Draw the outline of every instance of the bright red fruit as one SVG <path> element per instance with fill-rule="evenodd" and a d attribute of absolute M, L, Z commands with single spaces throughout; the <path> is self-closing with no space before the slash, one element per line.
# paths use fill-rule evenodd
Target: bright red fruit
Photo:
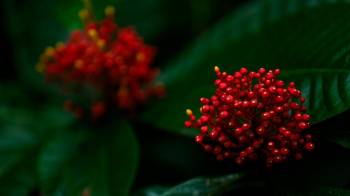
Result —
<path fill-rule="evenodd" d="M 186 127 L 193 127 L 201 130 L 200 134 L 196 137 L 196 142 L 203 146 L 205 150 L 212 153 L 220 160 L 224 158 L 232 160 L 238 164 L 257 159 L 264 160 L 267 166 L 283 162 L 292 157 L 298 160 L 302 158 L 303 152 L 312 151 L 314 148 L 314 144 L 311 140 L 313 136 L 304 133 L 309 126 L 310 115 L 306 113 L 306 107 L 303 106 L 305 99 L 296 87 L 294 81 L 287 85 L 282 80 L 278 80 L 277 76 L 282 72 L 278 69 L 272 70 L 268 70 L 261 68 L 256 72 L 253 71 L 249 72 L 245 67 L 232 74 L 221 72 L 219 68 L 215 66 L 215 71 L 218 78 L 215 82 L 216 88 L 215 94 L 210 98 L 200 98 L 202 105 L 200 118 L 196 118 L 190 109 L 186 110 L 189 118 L 186 122 Z"/>

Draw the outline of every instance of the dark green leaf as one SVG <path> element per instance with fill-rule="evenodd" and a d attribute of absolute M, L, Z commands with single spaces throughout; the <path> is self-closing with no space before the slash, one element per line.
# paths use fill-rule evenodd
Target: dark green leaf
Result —
<path fill-rule="evenodd" d="M 165 196 L 197 195 L 210 195 L 214 196 L 217 195 L 221 195 L 235 188 L 235 182 L 243 176 L 240 174 L 232 174 L 227 176 L 212 178 L 206 178 L 202 177 L 193 179 L 178 185 L 166 191 L 162 194 L 160 195 Z"/>
<path fill-rule="evenodd" d="M 309 193 L 301 194 L 302 193 L 297 194 L 291 193 L 293 194 L 286 194 L 286 196 L 306 196 L 304 195 L 313 196 L 345 196 L 350 195 L 350 190 L 339 188 L 327 187 L 325 187 L 318 190 L 313 191 Z"/>
<path fill-rule="evenodd" d="M 57 179 L 60 175 L 66 168 L 66 167 L 73 158 L 74 156 L 78 156 L 78 151 L 82 144 L 87 138 L 88 133 L 87 130 L 75 130 L 67 128 L 66 130 L 62 130 L 52 136 L 43 147 L 39 155 L 37 162 L 37 168 L 40 182 L 42 187 L 45 192 L 54 188 L 57 183 Z"/>
<path fill-rule="evenodd" d="M 133 182 L 137 170 L 139 157 L 138 144 L 132 129 L 126 121 L 119 121 L 118 126 L 104 131 L 102 136 L 98 138 L 94 163 L 92 170 L 94 178 L 91 185 L 92 195 L 114 195 L 127 196 Z"/>
<path fill-rule="evenodd" d="M 313 153 L 306 155 L 302 161 L 286 164 L 280 167 L 276 167 L 272 170 L 265 173 L 265 179 L 268 183 L 269 187 L 274 189 L 279 195 L 286 193 L 293 193 L 298 194 L 303 193 L 307 193 L 327 187 L 339 187 L 346 186 L 350 179 L 350 152 L 347 150 L 331 142 L 323 141 Z"/>
<path fill-rule="evenodd" d="M 0 176 L 0 195 L 13 196 L 24 195 L 28 195 L 34 189 L 37 182 L 37 181 L 35 177 L 35 171 L 33 162 L 26 162 L 25 165 L 19 164 L 18 163 L 15 169 L 15 173 L 9 173 L 4 176 Z M 27 160 L 30 160 L 31 158 L 30 156 L 26 156 Z"/>
<path fill-rule="evenodd" d="M 326 188 L 323 188 L 317 191 L 312 192 L 310 195 L 311 196 L 343 196 L 350 195 L 350 190 L 346 189 L 338 188 L 324 187 Z"/>
<path fill-rule="evenodd" d="M 153 187 L 148 187 L 139 191 L 135 194 L 133 195 L 136 196 L 161 196 L 163 192 L 164 192 L 169 189 L 169 188 L 161 186 L 151 186 Z"/>
<path fill-rule="evenodd" d="M 56 196 L 63 195 L 80 195 L 83 191 L 88 192 L 93 196 L 96 195 L 117 195 L 119 196 L 128 195 L 136 173 L 138 162 L 138 158 L 139 154 L 137 141 L 130 126 L 124 121 L 117 121 L 116 126 L 110 127 L 100 127 L 99 130 L 84 130 L 89 131 L 93 134 L 88 141 L 79 146 L 77 152 L 72 160 L 62 168 L 62 174 L 53 191 L 48 193 Z M 79 137 L 70 135 L 71 139 L 67 138 L 61 141 L 73 141 L 77 138 L 79 142 Z M 66 159 L 66 155 L 62 154 L 61 158 Z M 53 163 L 61 163 L 57 156 L 57 161 Z M 67 144 L 75 146 L 72 142 Z M 56 175 L 56 172 L 49 174 Z M 61 143 L 65 144 L 66 142 Z"/>
<path fill-rule="evenodd" d="M 307 99 L 306 105 L 313 117 L 313 122 L 319 122 L 343 111 L 350 107 L 350 73 L 348 53 L 350 49 L 349 40 L 350 20 L 350 5 L 348 1 L 292 0 L 281 1 L 276 0 L 258 1 L 247 5 L 228 16 L 209 31 L 202 36 L 184 53 L 175 61 L 168 66 L 169 68 L 163 71 L 160 80 L 164 81 L 167 88 L 168 97 L 162 101 L 157 102 L 149 111 L 145 112 L 144 119 L 166 129 L 186 135 L 194 135 L 191 131 L 183 128 L 183 123 L 186 118 L 184 110 L 189 107 L 194 109 L 199 108 L 199 97 L 204 96 L 211 96 L 214 92 L 214 74 L 212 70 L 214 65 L 220 65 L 222 70 L 230 72 L 244 66 L 255 70 L 262 66 L 269 68 L 278 67 L 282 70 L 281 78 L 287 82 L 294 81 Z"/>
<path fill-rule="evenodd" d="M 2 176 L 16 164 L 21 161 L 22 161 L 25 156 L 32 151 L 34 147 L 39 143 L 38 139 L 33 133 L 26 130 L 22 127 L 13 126 L 7 125 L 6 127 L 4 126 L 1 127 L 0 136 L 0 177 Z"/>

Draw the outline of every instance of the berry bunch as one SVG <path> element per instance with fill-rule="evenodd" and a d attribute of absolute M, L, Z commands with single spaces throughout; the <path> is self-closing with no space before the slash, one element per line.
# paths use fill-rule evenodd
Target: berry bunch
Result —
<path fill-rule="evenodd" d="M 95 119 L 100 117 L 105 114 L 108 107 L 113 105 L 125 110 L 132 110 L 136 105 L 145 101 L 151 96 L 156 95 L 162 96 L 163 90 L 161 85 L 154 85 L 153 81 L 159 71 L 155 69 L 150 68 L 155 52 L 154 48 L 144 43 L 142 38 L 131 28 L 120 28 L 114 21 L 114 7 L 107 7 L 105 18 L 101 21 L 96 21 L 92 18 L 92 14 L 85 8 L 80 14 L 85 24 L 84 29 L 72 32 L 70 37 L 67 43 L 59 43 L 55 47 L 48 47 L 45 52 L 41 55 L 37 69 L 45 74 L 47 80 L 61 85 L 65 91 L 72 91 L 78 95 L 80 90 L 85 88 L 92 89 L 97 96 L 92 102 L 89 111 L 69 100 L 65 104 L 67 109 L 74 112 L 78 117 L 90 113 L 91 117 Z"/>
<path fill-rule="evenodd" d="M 242 68 L 233 74 L 229 74 L 226 72 L 221 72 L 219 68 L 215 66 L 215 71 L 218 78 L 215 82 L 216 88 L 215 94 L 209 98 L 199 98 L 202 105 L 200 109 L 201 114 L 200 118 L 196 118 L 190 109 L 186 110 L 189 118 L 185 123 L 185 127 L 192 127 L 200 129 L 200 134 L 194 139 L 207 151 L 214 154 L 218 160 L 229 159 L 234 160 L 237 164 L 241 164 L 249 160 L 264 160 L 268 166 L 285 161 L 289 158 L 293 157 L 298 160 L 302 158 L 303 151 L 311 151 L 315 148 L 312 139 L 312 135 L 303 133 L 309 126 L 310 115 L 306 113 L 306 107 L 304 106 L 305 98 L 301 96 L 300 90 L 296 89 L 294 81 L 286 85 L 282 80 L 278 80 L 277 77 L 280 73 L 279 69 L 266 71 L 263 67 L 256 72 L 249 72 L 246 68 Z"/>

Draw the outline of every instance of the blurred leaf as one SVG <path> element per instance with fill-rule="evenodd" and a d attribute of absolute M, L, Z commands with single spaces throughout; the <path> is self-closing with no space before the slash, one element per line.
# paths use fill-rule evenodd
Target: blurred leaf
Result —
<path fill-rule="evenodd" d="M 164 192 L 169 189 L 169 188 L 161 186 L 151 186 L 153 187 L 148 187 L 139 191 L 135 194 L 133 195 L 136 196 L 161 196 L 163 192 Z"/>
<path fill-rule="evenodd" d="M 214 93 L 214 74 L 212 70 L 214 65 L 220 65 L 223 70 L 230 72 L 244 66 L 254 70 L 262 66 L 269 68 L 279 67 L 282 71 L 281 78 L 287 82 L 294 81 L 307 99 L 306 105 L 313 117 L 313 122 L 319 122 L 343 111 L 350 107 L 350 80 L 349 57 L 350 25 L 348 21 L 350 17 L 350 5 L 348 1 L 292 0 L 281 1 L 277 0 L 268 1 L 259 1 L 249 4 L 234 12 L 219 23 L 212 29 L 199 38 L 194 44 L 175 61 L 170 64 L 168 69 L 164 70 L 159 79 L 164 81 L 167 88 L 167 98 L 154 104 L 149 111 L 144 113 L 145 120 L 165 129 L 187 135 L 194 135 L 193 131 L 184 128 L 183 123 L 186 118 L 185 109 L 189 107 L 194 109 L 199 108 L 199 97 L 204 96 L 209 96 Z"/>
<path fill-rule="evenodd" d="M 339 187 L 346 186 L 350 181 L 350 151 L 330 142 L 324 141 L 318 145 L 318 146 L 314 152 L 310 154 L 306 154 L 303 160 L 293 163 L 286 164 L 279 167 L 278 166 L 265 173 L 265 180 L 271 189 L 272 187 L 278 196 L 287 193 L 294 193 L 296 194 L 307 193 L 327 187 Z"/>
<path fill-rule="evenodd" d="M 136 173 L 139 158 L 138 143 L 130 126 L 124 121 L 117 121 L 115 126 L 105 126 L 98 129 L 88 130 L 93 134 L 88 141 L 79 147 L 77 152 L 72 160 L 68 164 L 63 167 L 61 176 L 53 193 L 49 191 L 49 194 L 57 195 L 79 195 L 84 191 L 89 192 L 92 196 L 96 195 L 117 195 L 119 196 L 128 195 Z M 65 154 L 61 156 L 65 158 Z M 70 145 L 74 145 L 72 142 Z"/>
<path fill-rule="evenodd" d="M 52 192 L 48 192 L 47 194 L 56 196 L 75 195 L 81 195 L 84 190 L 89 190 L 88 188 L 92 179 L 95 178 L 91 174 L 91 170 L 94 166 L 92 160 L 94 160 L 93 153 L 95 149 L 91 142 L 88 142 L 81 145 L 76 154 L 65 166 L 60 177 L 60 180 L 55 183 L 56 188 Z"/>
<path fill-rule="evenodd" d="M 78 150 L 81 146 L 82 142 L 86 141 L 88 132 L 85 130 L 72 130 L 72 128 L 67 128 L 66 130 L 62 130 L 57 134 L 53 134 L 50 139 L 48 139 L 46 143 L 43 147 L 39 155 L 37 162 L 37 168 L 40 182 L 45 192 L 55 187 L 57 183 L 57 177 L 65 170 L 67 165 L 73 158 L 73 157 L 78 155 Z"/>
<path fill-rule="evenodd" d="M 312 192 L 310 195 L 313 196 L 341 196 L 350 195 L 350 190 L 339 188 L 332 188 L 326 187 L 324 188 L 323 188 L 317 191 Z"/>
<path fill-rule="evenodd" d="M 36 161 L 38 151 L 40 147 L 45 141 L 47 136 L 64 127 L 71 123 L 72 117 L 61 110 L 58 111 L 54 108 L 42 106 L 36 108 L 39 110 L 33 110 L 30 108 L 19 108 L 18 105 L 24 106 L 20 104 L 12 104 L 16 101 L 9 101 L 8 99 L 4 99 L 8 104 L 0 104 L 0 185 L 0 195 L 26 195 L 37 183 L 36 169 L 34 165 Z"/>
<path fill-rule="evenodd" d="M 132 129 L 128 123 L 120 120 L 118 125 L 110 130 L 106 130 L 103 132 L 101 137 L 97 138 L 96 153 L 92 170 L 94 178 L 91 185 L 92 195 L 116 195 L 125 196 L 129 195 L 129 189 L 131 188 L 138 166 L 139 154 L 138 143 Z"/>
<path fill-rule="evenodd" d="M 166 191 L 162 194 L 160 195 L 164 196 L 168 196 L 195 195 L 221 195 L 235 188 L 235 182 L 243 176 L 240 174 L 232 174 L 227 176 L 212 178 L 206 178 L 202 177 L 193 179 L 185 182 L 174 187 Z"/>
<path fill-rule="evenodd" d="M 347 136 L 340 138 L 338 138 L 334 141 L 337 143 L 346 148 L 349 148 L 350 150 L 350 139 L 348 135 Z"/>
<path fill-rule="evenodd" d="M 38 144 L 39 140 L 34 133 L 23 129 L 23 127 L 13 126 L 8 125 L 6 126 L 1 126 L 0 137 L 0 177 L 10 170 L 16 164 L 23 160 L 26 155 L 32 152 L 33 148 L 35 148 Z"/>
<path fill-rule="evenodd" d="M 345 196 L 350 195 L 350 190 L 339 188 L 327 187 L 325 187 L 318 190 L 314 191 L 307 193 L 308 196 Z M 287 196 L 302 196 L 307 195 L 305 194 L 287 194 Z"/>
<path fill-rule="evenodd" d="M 18 164 L 16 168 L 15 173 L 8 173 L 7 175 L 3 176 L 0 177 L 0 195 L 9 196 L 29 195 L 30 192 L 34 189 L 37 182 L 35 176 L 35 170 L 33 164 L 34 160 L 33 162 L 27 162 L 24 164 Z M 27 160 L 29 160 L 33 157 L 27 156 Z"/>

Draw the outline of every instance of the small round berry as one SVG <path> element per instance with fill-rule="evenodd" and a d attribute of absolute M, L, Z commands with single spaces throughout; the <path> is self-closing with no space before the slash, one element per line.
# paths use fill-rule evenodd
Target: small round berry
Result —
<path fill-rule="evenodd" d="M 203 133 L 207 133 L 208 131 L 208 126 L 202 126 L 201 129 L 202 134 Z"/>
<path fill-rule="evenodd" d="M 300 122 L 298 125 L 299 128 L 303 130 L 307 128 L 308 128 L 308 124 L 304 122 Z"/>
<path fill-rule="evenodd" d="M 248 72 L 247 68 L 243 67 L 240 69 L 240 73 L 244 75 L 248 73 Z"/>
<path fill-rule="evenodd" d="M 190 121 L 185 121 L 185 127 L 190 128 L 192 126 L 192 122 Z"/>
<path fill-rule="evenodd" d="M 266 70 L 265 68 L 261 68 L 257 71 L 261 74 L 263 74 L 267 71 Z"/>
<path fill-rule="evenodd" d="M 288 148 L 282 148 L 281 150 L 281 154 L 284 155 L 288 155 L 290 152 Z"/>
<path fill-rule="evenodd" d="M 314 144 L 311 142 L 307 142 L 305 145 L 305 149 L 308 151 L 310 151 L 314 150 Z"/>
<path fill-rule="evenodd" d="M 202 143 L 203 141 L 203 137 L 200 135 L 199 135 L 195 137 L 196 142 L 198 143 Z"/>
<path fill-rule="evenodd" d="M 242 129 L 245 130 L 249 129 L 250 127 L 251 126 L 247 123 L 243 123 L 242 125 Z"/>
<path fill-rule="evenodd" d="M 264 112 L 262 115 L 263 119 L 270 119 L 271 116 L 269 112 Z"/>
<path fill-rule="evenodd" d="M 309 121 L 310 119 L 310 115 L 308 114 L 303 114 L 302 119 L 305 121 Z"/>
<path fill-rule="evenodd" d="M 223 111 L 221 112 L 220 113 L 220 117 L 223 118 L 227 118 L 229 114 L 227 111 Z"/>

